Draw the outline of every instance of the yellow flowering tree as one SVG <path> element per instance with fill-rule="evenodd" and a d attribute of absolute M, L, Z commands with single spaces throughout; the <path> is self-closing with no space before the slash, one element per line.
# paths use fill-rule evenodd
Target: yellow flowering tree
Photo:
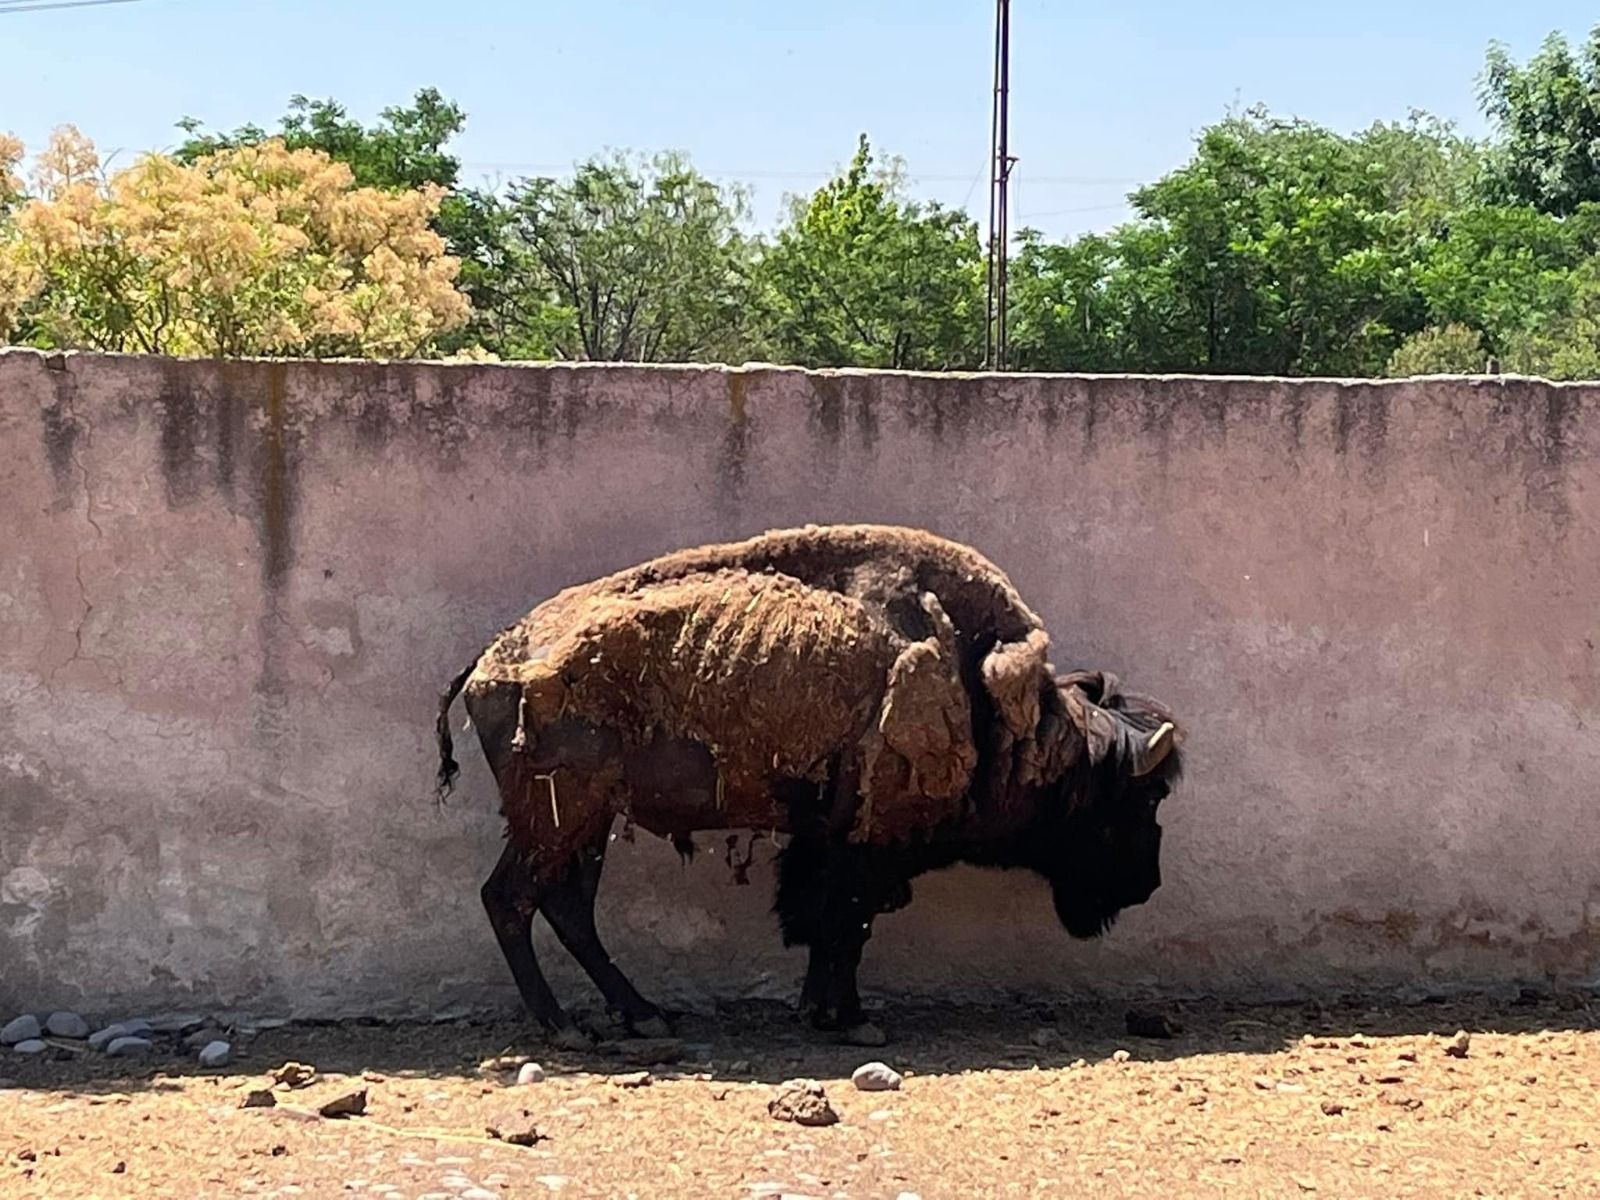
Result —
<path fill-rule="evenodd" d="M 18 236 L 12 215 L 23 196 L 23 184 L 16 172 L 23 156 L 23 146 L 17 139 L 0 133 L 0 346 L 9 340 L 21 308 L 37 291 L 37 274 L 27 265 L 19 251 Z"/>
<path fill-rule="evenodd" d="M 455 285 L 459 265 L 430 226 L 443 194 L 436 186 L 405 192 L 356 187 L 350 167 L 314 149 L 289 150 L 280 138 L 223 149 L 185 164 L 154 153 L 115 173 L 104 172 L 92 144 L 70 127 L 57 130 L 33 171 L 31 195 L 17 210 L 7 253 L 21 293 L 35 289 L 22 308 L 30 343 L 49 346 L 212 356 L 409 356 L 426 354 L 437 336 L 466 322 L 470 304 Z M 0 264 L 0 298 L 7 268 Z"/>

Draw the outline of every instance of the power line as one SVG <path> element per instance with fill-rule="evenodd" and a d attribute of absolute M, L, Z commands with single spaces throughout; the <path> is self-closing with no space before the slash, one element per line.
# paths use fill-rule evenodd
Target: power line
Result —
<path fill-rule="evenodd" d="M 105 6 L 115 4 L 125 4 L 141 2 L 141 0 L 6 0 L 0 3 L 0 15 L 12 13 Z"/>
<path fill-rule="evenodd" d="M 760 169 L 740 170 L 696 169 L 708 178 L 745 179 L 760 180 L 765 179 L 806 181 L 831 179 L 840 172 L 836 169 L 822 169 L 799 171 L 777 171 Z M 1136 177 L 1035 176 L 1029 175 L 1029 185 L 1101 187 L 1116 186 L 1136 186 L 1148 181 Z M 558 173 L 571 172 L 574 163 L 461 160 L 460 165 L 463 169 Z M 982 180 L 983 175 L 912 172 L 905 177 L 909 183 L 964 183 L 970 185 L 975 178 Z"/>

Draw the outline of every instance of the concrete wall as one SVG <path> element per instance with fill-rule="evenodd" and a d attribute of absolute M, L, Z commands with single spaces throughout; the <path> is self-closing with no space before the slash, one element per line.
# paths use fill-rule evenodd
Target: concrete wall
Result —
<path fill-rule="evenodd" d="M 1600 956 L 1600 693 L 1594 640 L 1600 636 L 1600 392 L 1510 379 L 1356 383 L 1170 378 L 950 378 L 793 371 L 191 362 L 10 352 L 0 357 L 0 1007 L 210 1005 L 307 1014 L 425 1012 L 512 998 L 476 894 L 499 848 L 492 790 L 474 744 L 454 807 L 433 807 L 431 724 L 436 691 L 498 628 L 559 587 L 675 547 L 809 521 L 870 520 L 921 524 L 975 545 L 1006 567 L 1054 632 L 1058 665 L 1102 665 L 1177 705 L 1193 727 L 1190 780 L 1169 806 L 1165 887 L 1099 945 L 1072 943 L 1054 924 L 1043 887 L 1019 876 L 958 871 L 923 880 L 911 909 L 884 920 L 867 954 L 864 983 L 913 990 L 1201 988 L 1235 992 L 1594 976 Z M 792 996 L 800 967 L 767 916 L 769 872 L 740 888 L 712 854 L 685 872 L 669 848 L 645 838 L 615 851 L 600 902 L 613 951 L 647 991 L 678 1003 L 753 993 Z M 562 990 L 588 998 L 564 955 L 546 953 Z"/>

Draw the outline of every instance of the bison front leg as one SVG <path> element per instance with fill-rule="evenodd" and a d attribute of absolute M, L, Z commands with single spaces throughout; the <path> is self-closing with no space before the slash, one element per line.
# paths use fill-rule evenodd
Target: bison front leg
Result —
<path fill-rule="evenodd" d="M 512 845 L 508 844 L 492 873 L 481 889 L 482 899 L 496 937 L 525 1005 L 532 1016 L 544 1027 L 551 1042 L 562 1049 L 588 1049 L 591 1044 L 560 1005 L 542 973 L 532 947 L 531 930 L 533 916 L 539 905 L 539 889 L 532 873 Z"/>
<path fill-rule="evenodd" d="M 809 946 L 808 966 L 801 996 L 801 1011 L 816 1028 L 837 1033 L 847 1045 L 882 1046 L 887 1040 L 883 1031 L 865 1019 L 857 984 L 858 967 L 875 915 L 885 909 L 894 881 L 874 879 L 871 851 L 864 847 L 797 839 L 787 847 L 780 861 L 778 907 L 787 943 Z"/>

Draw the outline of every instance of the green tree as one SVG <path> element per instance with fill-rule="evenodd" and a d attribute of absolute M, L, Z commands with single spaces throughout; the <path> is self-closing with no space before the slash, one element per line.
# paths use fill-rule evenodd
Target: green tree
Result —
<path fill-rule="evenodd" d="M 450 192 L 458 187 L 460 163 L 445 147 L 465 127 L 466 113 L 457 105 L 444 99 L 436 89 L 420 89 L 409 107 L 386 107 L 371 128 L 350 117 L 344 107 L 332 99 L 314 100 L 295 94 L 274 132 L 250 123 L 227 133 L 206 132 L 201 121 L 187 116 L 177 124 L 188 136 L 172 156 L 187 165 L 221 150 L 262 143 L 269 137 L 281 137 L 289 150 L 314 149 L 350 167 L 358 186 L 395 190 L 416 190 L 432 183 Z"/>
<path fill-rule="evenodd" d="M 905 200 L 898 165 L 875 171 L 868 141 L 863 134 L 849 168 L 808 199 L 794 201 L 788 220 L 762 258 L 760 271 L 770 352 L 781 360 L 807 366 L 851 366 L 908 369 L 957 369 L 978 367 L 983 353 L 984 261 L 975 223 L 963 212 Z"/>
<path fill-rule="evenodd" d="M 1545 213 L 1561 216 L 1573 214 L 1585 203 L 1600 202 L 1600 30 L 1598 26 L 1576 53 L 1565 37 L 1553 32 L 1526 65 L 1517 64 L 1503 45 L 1492 44 L 1480 82 L 1480 102 L 1498 135 L 1484 175 L 1485 196 L 1492 204 L 1530 205 Z"/>
<path fill-rule="evenodd" d="M 1277 119 L 1256 109 L 1207 129 L 1202 135 L 1193 161 L 1131 197 L 1142 219 L 1167 236 L 1163 256 L 1141 268 L 1148 284 L 1172 290 L 1152 311 L 1198 334 L 1193 370 L 1277 374 L 1367 374 L 1381 368 L 1399 339 L 1395 330 L 1414 320 L 1405 286 L 1405 229 L 1390 203 L 1400 186 L 1358 141 L 1302 121 Z"/>
<path fill-rule="evenodd" d="M 571 179 L 535 178 L 518 181 L 491 213 L 504 237 L 506 258 L 499 269 L 510 283 L 494 316 L 499 334 L 516 354 L 548 354 L 567 359 L 643 362 L 733 360 L 745 353 L 750 322 L 750 283 L 754 244 L 741 228 L 749 210 L 743 191 L 722 187 L 696 172 L 684 156 L 668 153 L 644 161 L 617 154 L 581 163 Z"/>
<path fill-rule="evenodd" d="M 1481 331 L 1489 351 L 1504 352 L 1510 340 L 1568 312 L 1575 295 L 1574 271 L 1597 250 L 1595 217 L 1586 211 L 1564 221 L 1527 207 L 1476 206 L 1441 215 L 1419 249 L 1412 269 L 1414 284 L 1426 306 L 1430 326 L 1462 325 Z"/>
<path fill-rule="evenodd" d="M 1442 326 L 1431 326 L 1413 335 L 1398 347 L 1390 359 L 1385 373 L 1391 377 L 1403 377 L 1440 374 L 1477 374 L 1486 366 L 1486 355 L 1479 332 L 1466 325 L 1450 324 Z"/>

